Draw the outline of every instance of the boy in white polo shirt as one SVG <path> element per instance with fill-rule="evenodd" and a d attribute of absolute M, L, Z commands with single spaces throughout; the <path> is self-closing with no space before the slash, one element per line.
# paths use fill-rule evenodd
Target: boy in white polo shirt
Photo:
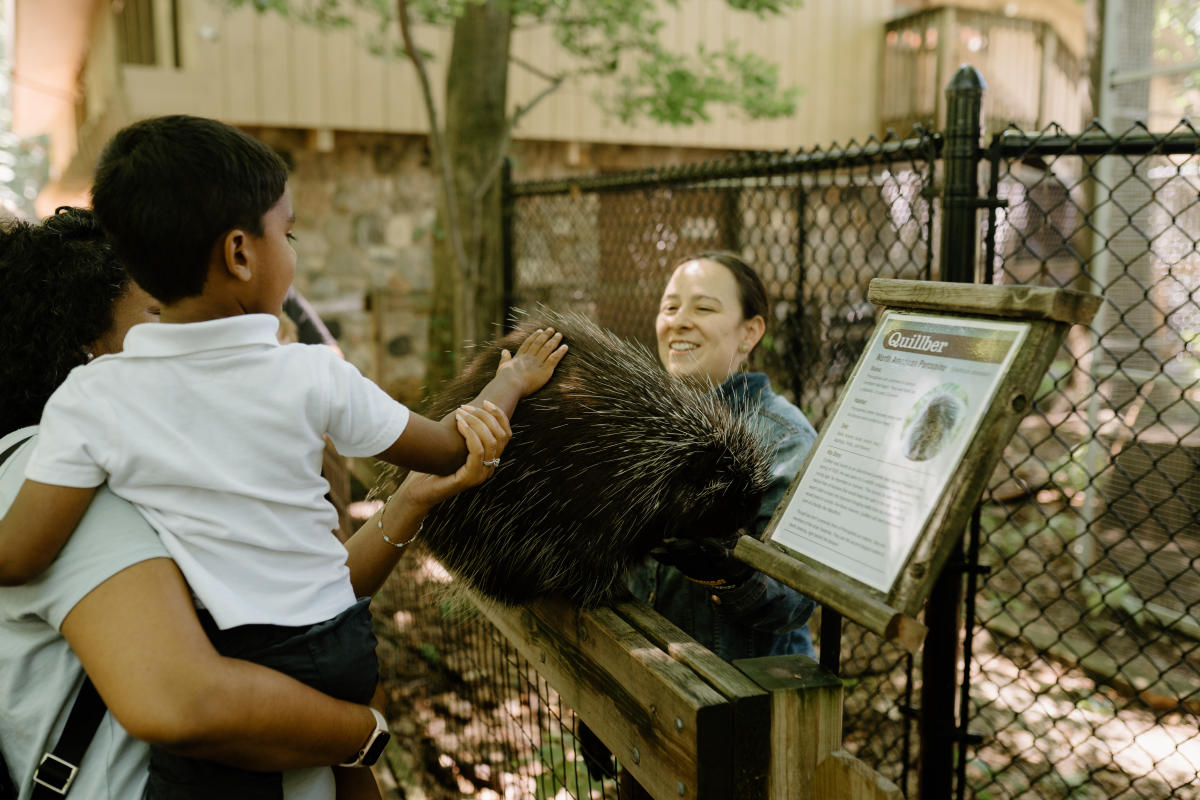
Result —
<path fill-rule="evenodd" d="M 345 563 L 347 552 L 331 533 L 338 523 L 320 472 L 325 434 L 344 456 L 373 456 L 416 471 L 447 474 L 461 467 L 467 455 L 462 411 L 437 423 L 410 412 L 325 347 L 278 344 L 275 337 L 282 303 L 295 271 L 295 254 L 289 242 L 294 220 L 283 160 L 260 141 L 214 120 L 174 115 L 142 121 L 117 133 L 101 155 L 93 193 L 94 210 L 136 281 L 161 302 L 161 324 L 137 326 L 127 336 L 123 353 L 102 357 L 72 372 L 45 407 L 39 441 L 26 469 L 26 481 L 0 525 L 0 583 L 21 583 L 39 574 L 62 548 L 101 482 L 140 508 L 186 576 L 218 651 L 275 667 L 335 696 L 366 703 L 378 682 L 367 600 L 356 601 Z M 194 798 L 280 797 L 279 774 L 247 772 L 154 751 L 148 797 Z M 560 335 L 546 329 L 529 337 L 513 356 L 505 355 L 492 381 L 477 398 L 502 425 L 520 398 L 542 387 L 565 352 Z"/>

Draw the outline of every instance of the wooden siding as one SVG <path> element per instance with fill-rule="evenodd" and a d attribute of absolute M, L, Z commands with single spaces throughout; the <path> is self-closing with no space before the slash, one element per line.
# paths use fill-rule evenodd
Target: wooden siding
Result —
<path fill-rule="evenodd" d="M 882 125 L 906 133 L 914 123 L 932 124 L 939 129 L 945 124 L 945 86 L 962 63 L 979 69 L 986 83 L 983 108 L 986 128 L 994 132 L 1012 124 L 1026 130 L 1040 129 L 1054 121 L 1071 131 L 1082 127 L 1087 94 L 1086 76 L 1079 60 L 1057 34 L 1054 26 L 1046 22 L 967 8 L 939 7 L 902 17 L 889 23 L 884 39 Z"/>
<path fill-rule="evenodd" d="M 231 11 L 215 0 L 179 0 L 180 69 L 175 69 L 171 41 L 159 42 L 159 65 L 123 65 L 124 96 L 134 117 L 183 112 L 212 116 L 237 124 L 357 131 L 422 132 L 428 128 L 413 70 L 407 62 L 370 55 L 360 32 L 347 29 L 323 32 L 271 15 L 260 15 L 249 9 Z M 718 0 L 690 0 L 677 11 L 668 9 L 663 39 L 670 47 L 687 52 L 700 42 L 715 50 L 731 39 L 779 65 L 784 82 L 802 87 L 797 113 L 788 119 L 756 122 L 718 108 L 710 123 L 678 128 L 650 124 L 624 125 L 606 117 L 593 100 L 597 80 L 567 85 L 538 105 L 520 124 L 518 138 L 724 148 L 791 148 L 864 137 L 878 128 L 879 63 L 885 22 L 893 15 L 893 0 L 810 0 L 784 17 L 763 19 L 732 11 Z M 516 32 L 512 52 L 549 73 L 568 67 L 567 56 L 555 47 L 548 29 L 541 27 Z M 441 87 L 450 43 L 447 31 L 418 26 L 418 43 L 432 54 L 434 86 Z M 527 104 L 546 84 L 537 76 L 515 65 L 510 72 L 510 99 L 513 104 Z M 156 0 L 156 20 L 170 20 L 170 0 Z M 164 38 L 170 33 L 161 21 L 157 27 Z"/>

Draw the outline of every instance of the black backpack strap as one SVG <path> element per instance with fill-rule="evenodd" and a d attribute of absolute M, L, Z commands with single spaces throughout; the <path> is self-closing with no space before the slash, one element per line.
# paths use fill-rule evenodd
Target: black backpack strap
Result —
<path fill-rule="evenodd" d="M 66 796 L 76 776 L 83 757 L 106 711 L 106 706 L 89 678 L 85 676 L 85 680 L 73 705 L 58 743 L 53 750 L 44 754 L 33 776 L 34 788 L 30 800 L 54 800 Z"/>
<path fill-rule="evenodd" d="M 18 794 L 12 780 L 10 771 L 2 752 L 0 752 L 0 800 L 16 800 Z"/>
<path fill-rule="evenodd" d="M 28 437 L 15 443 L 5 450 L 0 456 L 0 465 L 14 452 L 31 437 Z"/>

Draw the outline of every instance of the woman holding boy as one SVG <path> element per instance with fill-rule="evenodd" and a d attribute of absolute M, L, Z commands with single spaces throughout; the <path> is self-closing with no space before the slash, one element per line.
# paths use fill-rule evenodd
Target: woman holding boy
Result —
<path fill-rule="evenodd" d="M 102 153 L 93 195 L 97 215 L 135 279 L 160 301 L 162 325 L 136 327 L 124 339 L 125 352 L 109 354 L 70 374 L 45 406 L 38 442 L 25 460 L 26 480 L 0 523 L 0 581 L 25 582 L 47 568 L 83 520 L 101 484 L 138 506 L 186 577 L 205 628 L 219 651 L 280 669 L 318 689 L 357 703 L 369 701 L 378 679 L 373 640 L 365 596 L 387 574 L 408 538 L 393 538 L 383 528 L 388 510 L 412 520 L 411 513 L 385 506 L 373 534 L 353 537 L 344 549 L 330 534 L 336 523 L 319 470 L 325 435 L 346 455 L 373 455 L 414 470 L 453 474 L 475 457 L 488 475 L 499 459 L 495 446 L 519 397 L 542 386 L 565 351 L 552 331 L 539 331 L 502 362 L 493 381 L 471 405 L 437 423 L 409 412 L 323 347 L 279 346 L 275 336 L 281 305 L 294 273 L 295 255 L 289 243 L 294 222 L 283 162 L 259 141 L 213 120 L 180 116 L 145 120 L 119 132 Z M 157 748 L 151 758 L 150 797 L 280 797 L 284 788 L 278 775 L 179 757 Z M 339 770 L 339 789 L 365 790 L 362 770 Z M 359 767 L 378 756 L 378 747 L 363 745 L 342 767 Z M 379 718 L 368 745 L 387 738 Z M 476 431 L 480 424 L 491 431 L 491 448 Z"/>
<path fill-rule="evenodd" d="M 0 590 L 0 748 L 22 800 L 32 796 L 34 768 L 58 739 L 86 669 L 109 708 L 75 775 L 70 795 L 78 800 L 140 798 L 147 780 L 148 750 L 145 741 L 189 755 L 258 770 L 283 770 L 287 798 L 330 799 L 334 787 L 328 765 L 350 760 L 378 726 L 369 707 L 333 699 L 273 670 L 218 655 L 201 628 L 185 582 L 151 527 L 130 505 L 101 488 L 58 560 L 34 582 Z M 0 509 L 6 509 L 24 479 L 24 465 L 33 448 L 43 405 L 71 369 L 119 348 L 131 325 L 157 319 L 158 303 L 130 281 L 90 212 L 65 208 L 41 225 L 19 224 L 0 234 L 0 431 Z M 412 476 L 391 499 L 382 530 L 374 518 L 361 531 L 373 539 L 381 533 L 400 541 L 412 536 L 427 508 L 488 476 L 482 460 L 498 455 L 510 435 L 495 415 L 476 412 L 471 415 L 473 457 L 454 476 Z M 374 581 L 387 564 L 376 564 Z"/>

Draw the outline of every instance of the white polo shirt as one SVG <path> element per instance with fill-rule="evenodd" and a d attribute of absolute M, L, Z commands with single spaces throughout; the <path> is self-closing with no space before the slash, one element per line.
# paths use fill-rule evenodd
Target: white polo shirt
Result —
<path fill-rule="evenodd" d="M 58 559 L 44 572 L 28 584 L 0 588 L 0 747 L 22 800 L 29 800 L 33 789 L 32 774 L 41 757 L 60 736 L 84 676 L 82 666 L 58 628 L 80 600 L 117 573 L 134 564 L 168 556 L 159 539 L 132 506 L 101 487 Z M 124 800 L 141 797 L 147 780 L 149 746 L 131 737 L 109 712 L 105 714 L 85 754 L 69 796 L 78 800 Z M 284 800 L 333 800 L 335 793 L 331 769 L 322 767 L 290 770 L 283 773 Z M 29 440 L 0 466 L 0 513 L 5 512 L 20 487 L 26 460 L 35 444 Z M 36 433 L 31 426 L 0 438 L 0 452 Z"/>
<path fill-rule="evenodd" d="M 375 456 L 394 442 L 406 426 L 410 412 L 329 349 L 318 345 L 279 345 L 275 339 L 278 321 L 271 315 L 253 314 L 189 324 L 146 324 L 131 328 L 122 353 L 105 356 L 72 371 L 44 408 L 37 445 L 24 474 L 30 479 L 54 485 L 91 488 L 107 480 L 111 490 L 139 507 L 185 575 L 194 594 L 222 629 L 245 624 L 309 625 L 333 617 L 354 602 L 344 548 L 330 532 L 337 526 L 336 512 L 324 497 L 330 487 L 320 474 L 325 434 L 343 456 Z"/>

